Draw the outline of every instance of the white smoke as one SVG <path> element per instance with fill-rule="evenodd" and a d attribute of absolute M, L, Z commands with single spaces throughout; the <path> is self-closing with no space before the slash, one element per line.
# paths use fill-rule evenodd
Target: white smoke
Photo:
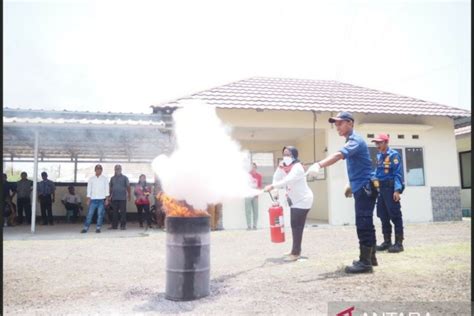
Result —
<path fill-rule="evenodd" d="M 230 137 L 230 127 L 224 125 L 217 116 L 215 107 L 207 104 L 200 100 L 179 101 L 181 107 L 173 113 L 173 117 L 175 126 L 176 148 L 171 156 L 161 155 L 154 159 L 152 166 L 154 171 L 159 177 L 162 183 L 163 191 L 178 200 L 184 200 L 196 209 L 206 209 L 208 203 L 218 203 L 230 198 L 240 198 L 259 194 L 259 190 L 252 189 L 251 185 L 252 179 L 249 174 L 250 164 L 248 157 L 248 152 L 241 150 L 240 145 Z"/>

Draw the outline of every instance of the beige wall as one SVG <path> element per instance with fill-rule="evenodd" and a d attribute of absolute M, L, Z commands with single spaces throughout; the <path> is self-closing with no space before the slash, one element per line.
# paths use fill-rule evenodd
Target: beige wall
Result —
<path fill-rule="evenodd" d="M 308 214 L 309 219 L 328 221 L 328 209 L 327 188 L 327 184 L 326 180 L 316 180 L 312 182 L 308 182 L 309 187 L 312 189 L 314 196 L 313 206 Z M 297 144 L 300 154 L 300 161 L 311 163 L 314 162 L 313 143 L 313 137 L 309 136 L 299 139 Z M 316 135 L 315 147 L 316 153 L 316 161 L 322 160 L 325 156 L 326 145 L 325 130 L 317 130 Z"/>
<path fill-rule="evenodd" d="M 367 141 L 367 133 L 377 134 L 383 132 L 391 134 L 391 145 L 398 147 L 422 147 L 424 159 L 425 185 L 420 187 L 408 186 L 402 197 L 402 209 L 405 222 L 428 222 L 433 220 L 430 190 L 431 186 L 460 186 L 459 166 L 452 119 L 445 117 L 428 117 L 422 116 L 355 114 L 356 123 L 355 128 Z M 330 224 L 355 224 L 354 207 L 354 200 L 343 196 L 344 188 L 348 181 L 345 162 L 341 161 L 326 169 L 326 180 L 309 183 L 316 197 L 314 206 L 310 213 L 310 218 L 319 219 L 328 219 Z M 288 111 L 268 111 L 258 112 L 254 110 L 222 109 L 217 112 L 224 121 L 235 128 L 242 127 L 260 129 L 304 129 L 311 132 L 313 125 L 313 116 L 312 112 Z M 317 161 L 340 149 L 344 143 L 344 138 L 337 135 L 335 127 L 326 122 L 332 113 L 318 113 L 316 124 L 318 135 L 316 143 Z M 312 134 L 294 138 L 294 145 L 300 149 L 300 154 L 303 160 L 312 160 Z M 259 150 L 271 149 L 278 153 L 288 141 L 272 144 L 242 141 L 244 148 Z M 405 139 L 398 139 L 397 134 L 405 134 Z M 412 139 L 412 135 L 418 135 L 420 139 Z"/>

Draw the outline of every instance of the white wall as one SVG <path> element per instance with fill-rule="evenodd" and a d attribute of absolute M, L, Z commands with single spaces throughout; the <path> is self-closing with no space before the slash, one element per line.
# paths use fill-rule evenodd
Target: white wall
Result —
<path fill-rule="evenodd" d="M 327 179 L 321 180 L 323 179 L 310 182 L 308 182 L 308 186 L 312 189 L 314 196 L 314 200 L 313 205 L 308 214 L 309 219 L 324 221 L 328 221 L 329 214 L 328 212 Z M 296 147 L 298 148 L 301 161 L 309 163 L 314 162 L 313 143 L 313 136 L 307 136 L 300 139 L 299 140 Z M 314 148 L 316 151 L 316 162 L 324 158 L 326 154 L 326 130 L 317 130 L 316 135 L 316 145 Z"/>

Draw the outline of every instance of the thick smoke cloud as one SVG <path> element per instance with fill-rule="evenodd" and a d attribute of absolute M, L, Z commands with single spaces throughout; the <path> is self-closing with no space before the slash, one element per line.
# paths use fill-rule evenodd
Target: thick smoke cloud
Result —
<path fill-rule="evenodd" d="M 251 188 L 251 178 L 249 174 L 250 164 L 247 151 L 242 151 L 239 144 L 230 137 L 230 128 L 222 123 L 218 117 L 215 108 L 199 100 L 180 101 L 180 108 L 174 112 L 173 117 L 175 123 L 176 149 L 170 156 L 160 155 L 152 163 L 153 169 L 161 180 L 164 192 L 179 200 L 184 200 L 196 209 L 205 209 L 208 203 L 217 203 L 229 199 L 257 195 L 259 191 Z"/>

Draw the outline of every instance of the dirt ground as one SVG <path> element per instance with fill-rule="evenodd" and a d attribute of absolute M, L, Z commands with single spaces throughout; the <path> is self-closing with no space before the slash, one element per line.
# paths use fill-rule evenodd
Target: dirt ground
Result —
<path fill-rule="evenodd" d="M 5 315 L 61 315 L 176 314 L 208 314 L 223 315 L 284 314 L 325 315 L 328 310 L 328 301 L 390 301 L 394 302 L 439 301 L 468 302 L 471 297 L 471 220 L 458 222 L 411 224 L 405 226 L 405 252 L 398 254 L 378 253 L 379 265 L 373 274 L 345 275 L 343 268 L 358 256 L 355 226 L 334 227 L 330 226 L 306 227 L 303 238 L 303 254 L 307 259 L 289 263 L 283 262 L 282 257 L 291 247 L 291 231 L 287 230 L 287 241 L 282 244 L 271 244 L 268 230 L 244 231 L 219 231 L 211 233 L 211 293 L 209 297 L 187 302 L 174 302 L 165 299 L 166 232 L 158 230 L 144 231 L 138 228 L 125 231 L 106 231 L 98 235 L 92 230 L 87 234 L 79 234 L 80 226 L 57 225 L 31 236 L 27 227 L 4 228 L 3 257 L 3 305 Z M 376 236 L 381 239 L 379 225 Z"/>

